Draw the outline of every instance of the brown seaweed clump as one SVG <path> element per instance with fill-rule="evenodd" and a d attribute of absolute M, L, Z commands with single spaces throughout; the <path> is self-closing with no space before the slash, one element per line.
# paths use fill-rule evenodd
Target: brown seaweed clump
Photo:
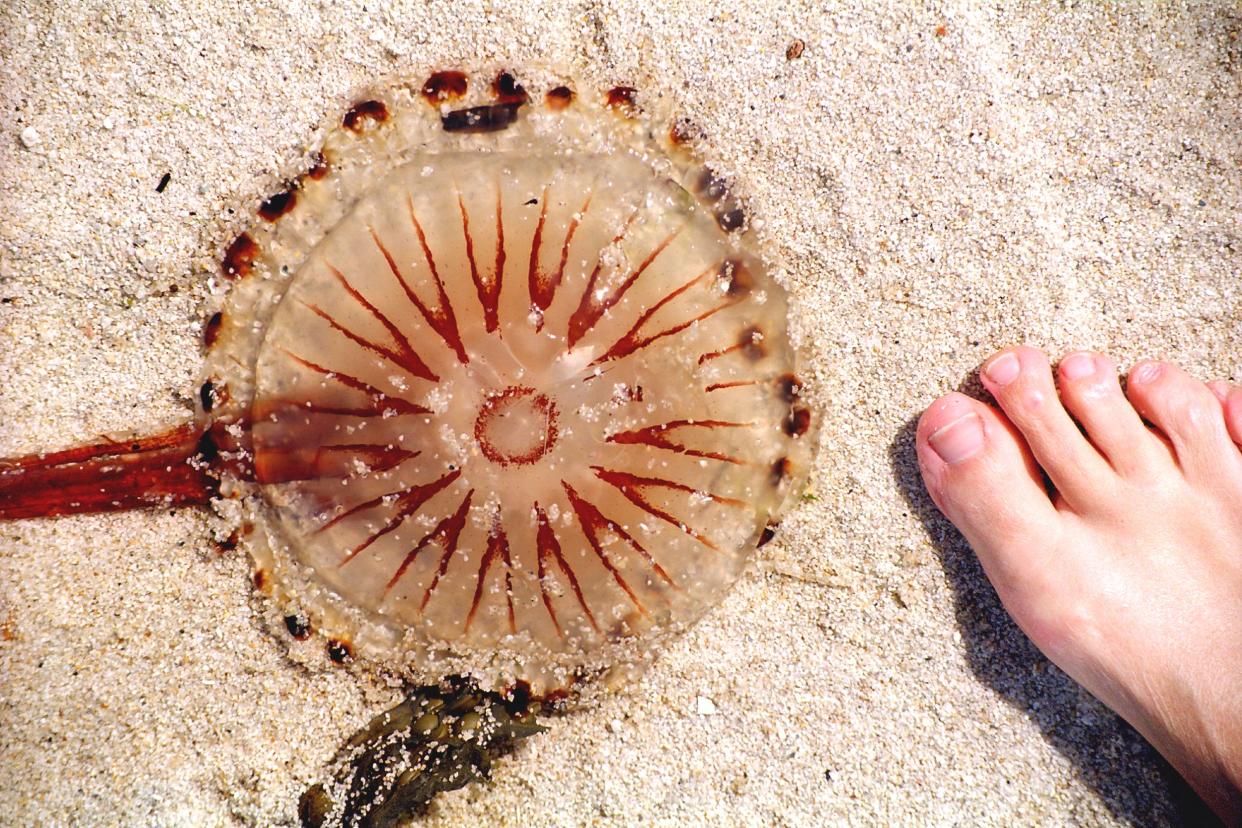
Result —
<path fill-rule="evenodd" d="M 488 777 L 493 762 L 518 741 L 547 729 L 536 723 L 525 693 L 505 695 L 484 692 L 466 681 L 455 681 L 444 687 L 436 685 L 414 688 L 400 704 L 378 715 L 351 737 L 334 758 L 332 775 L 327 782 L 314 785 L 301 796 L 298 809 L 301 825 L 311 828 L 333 825 L 345 828 L 384 828 L 401 824 L 422 813 L 435 794 L 456 789 Z"/>

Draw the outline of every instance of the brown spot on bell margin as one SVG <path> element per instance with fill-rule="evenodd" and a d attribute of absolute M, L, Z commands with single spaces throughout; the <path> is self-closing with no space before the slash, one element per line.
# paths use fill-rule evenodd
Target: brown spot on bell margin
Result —
<path fill-rule="evenodd" d="M 721 229 L 727 232 L 732 232 L 741 228 L 745 225 L 746 217 L 744 210 L 739 207 L 721 212 L 716 215 L 717 222 Z"/>
<path fill-rule="evenodd" d="M 743 262 L 734 259 L 726 261 L 721 268 L 720 277 L 725 280 L 725 290 L 728 296 L 736 298 L 748 294 L 754 285 L 754 276 Z"/>
<path fill-rule="evenodd" d="M 793 374 L 786 374 L 777 379 L 776 384 L 779 397 L 785 402 L 792 403 L 799 397 L 802 389 L 802 382 Z"/>
<path fill-rule="evenodd" d="M 329 166 L 326 158 L 323 152 L 318 152 L 314 157 L 312 165 L 304 175 L 313 180 L 321 180 L 327 175 Z"/>
<path fill-rule="evenodd" d="M 500 131 L 514 123 L 521 103 L 502 103 L 455 110 L 442 117 L 442 126 L 446 132 L 483 133 Z"/>
<path fill-rule="evenodd" d="M 261 217 L 270 222 L 274 222 L 294 208 L 298 196 L 293 186 L 266 199 L 260 206 L 258 212 Z"/>
<path fill-rule="evenodd" d="M 507 104 L 520 104 L 528 102 L 529 97 L 523 86 L 519 84 L 510 72 L 500 72 L 492 83 L 492 90 L 497 99 L 498 103 Z"/>
<path fill-rule="evenodd" d="M 696 183 L 695 192 L 708 200 L 717 201 L 728 197 L 729 193 L 726 181 L 709 166 L 704 166 Z"/>
<path fill-rule="evenodd" d="M 248 276 L 254 262 L 259 254 L 258 246 L 249 234 L 243 232 L 230 244 L 225 253 L 221 267 L 222 274 L 227 278 L 234 279 Z"/>
<path fill-rule="evenodd" d="M 216 407 L 230 401 L 230 394 L 227 385 L 214 378 L 210 378 L 203 383 L 199 390 L 199 398 L 204 412 L 209 413 Z"/>
<path fill-rule="evenodd" d="M 532 698 L 532 689 L 530 683 L 524 680 L 518 680 L 515 684 L 504 690 L 501 694 L 506 710 L 512 715 L 524 715 L 529 709 Z"/>
<path fill-rule="evenodd" d="M 211 466 L 219 460 L 219 448 L 212 432 L 209 430 L 203 432 L 196 445 L 196 456 L 209 466 Z"/>
<path fill-rule="evenodd" d="M 774 538 L 776 531 L 779 527 L 779 523 L 775 522 L 771 522 L 766 525 L 761 534 L 757 544 L 757 548 L 761 548 L 770 542 Z"/>
<path fill-rule="evenodd" d="M 459 71 L 442 71 L 431 74 L 421 88 L 421 93 L 425 100 L 434 105 L 445 101 L 459 99 L 466 94 L 468 87 L 467 75 Z"/>
<path fill-rule="evenodd" d="M 558 111 L 565 109 L 574 101 L 575 93 L 567 86 L 561 85 L 549 90 L 546 94 L 546 103 L 550 109 Z"/>
<path fill-rule="evenodd" d="M 571 695 L 570 690 L 566 688 L 557 688 L 544 695 L 540 700 L 544 705 L 548 706 L 552 709 L 557 709 L 560 704 L 568 700 Z"/>
<path fill-rule="evenodd" d="M 683 145 L 695 141 L 702 140 L 704 136 L 703 131 L 695 124 L 687 118 L 681 116 L 675 120 L 670 129 L 669 136 L 671 141 L 677 145 Z"/>
<path fill-rule="evenodd" d="M 618 86 L 609 90 L 605 97 L 606 106 L 627 115 L 633 116 L 638 110 L 635 101 L 636 89 L 628 86 Z"/>
<path fill-rule="evenodd" d="M 353 660 L 354 655 L 352 646 L 348 642 L 337 639 L 329 639 L 327 646 L 327 653 L 329 658 L 334 662 L 338 664 L 345 664 Z"/>
<path fill-rule="evenodd" d="M 224 539 L 216 542 L 216 549 L 219 554 L 225 554 L 236 549 L 240 540 L 240 534 L 239 530 L 235 529 Z"/>
<path fill-rule="evenodd" d="M 771 470 L 771 482 L 773 486 L 778 486 L 788 478 L 792 473 L 793 466 L 791 461 L 787 458 L 781 458 L 773 463 Z"/>
<path fill-rule="evenodd" d="M 786 434 L 793 437 L 799 437 L 805 434 L 809 430 L 811 419 L 811 412 L 806 407 L 793 407 L 783 423 L 783 427 Z"/>
<path fill-rule="evenodd" d="M 766 355 L 766 350 L 763 344 L 764 334 L 758 326 L 751 326 L 742 332 L 738 343 L 746 357 L 753 361 L 758 361 Z"/>
<path fill-rule="evenodd" d="M 217 311 L 208 319 L 204 326 L 203 339 L 205 347 L 209 349 L 212 348 L 217 340 L 224 318 L 223 312 Z"/>
<path fill-rule="evenodd" d="M 270 585 L 267 571 L 263 569 L 258 569 L 253 572 L 252 580 L 254 587 L 261 592 L 267 592 Z"/>
<path fill-rule="evenodd" d="M 355 132 L 362 132 L 363 122 L 368 119 L 378 122 L 382 122 L 388 119 L 388 110 L 384 103 L 374 100 L 366 100 L 358 103 L 344 115 L 342 123 L 344 127 Z"/>
<path fill-rule="evenodd" d="M 200 386 L 199 395 L 200 404 L 204 412 L 210 413 L 216 404 L 213 381 L 208 379 Z"/>
<path fill-rule="evenodd" d="M 304 615 L 298 614 L 291 614 L 284 617 L 284 623 L 290 635 L 297 640 L 306 640 L 310 635 L 310 627 L 308 619 Z"/>

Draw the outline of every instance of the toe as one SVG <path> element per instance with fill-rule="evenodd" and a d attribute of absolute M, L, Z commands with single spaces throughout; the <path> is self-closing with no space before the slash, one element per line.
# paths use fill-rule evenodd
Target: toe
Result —
<path fill-rule="evenodd" d="M 1235 386 L 1230 389 L 1223 403 L 1223 411 L 1228 432 L 1235 443 L 1242 448 L 1242 387 Z"/>
<path fill-rule="evenodd" d="M 1231 387 L 1226 381 L 1220 380 L 1210 382 L 1206 384 L 1208 388 L 1223 406 L 1226 403 Z"/>
<path fill-rule="evenodd" d="M 997 354 L 984 365 L 981 375 L 984 385 L 994 396 L 1007 417 L 1020 431 L 1039 465 L 1043 467 L 1062 496 L 1074 507 L 1091 501 L 1116 478 L 1107 462 L 1083 435 L 1062 405 L 1054 385 L 1048 359 L 1043 352 L 1033 348 L 1017 347 Z"/>
<path fill-rule="evenodd" d="M 1242 386 L 1236 386 L 1225 380 L 1217 380 L 1207 383 L 1207 387 L 1220 402 L 1227 432 L 1232 440 L 1242 448 Z"/>
<path fill-rule="evenodd" d="M 1058 515 L 1045 490 L 1039 470 L 1017 431 L 994 408 L 955 392 L 937 400 L 921 417 L 917 431 L 917 452 L 924 481 L 936 505 L 959 528 L 977 554 L 996 587 L 1028 581 L 1038 563 L 1029 550 L 1052 547 L 1046 542 L 1058 524 Z"/>
<path fill-rule="evenodd" d="M 1127 395 L 1140 415 L 1153 424 L 1172 444 L 1179 464 L 1189 476 L 1209 479 L 1222 474 L 1236 475 L 1240 473 L 1238 452 L 1226 426 L 1225 412 L 1219 400 L 1205 384 L 1191 377 L 1179 368 L 1166 363 L 1153 361 L 1139 364 L 1130 373 L 1127 384 Z"/>
<path fill-rule="evenodd" d="M 1068 410 L 1083 427 L 1091 441 L 1119 473 L 1129 475 L 1148 468 L 1167 469 L 1171 465 L 1167 448 L 1143 423 L 1137 412 L 1122 392 L 1115 366 L 1106 356 L 1092 352 L 1077 352 L 1064 357 L 1058 368 L 1062 400 Z"/>

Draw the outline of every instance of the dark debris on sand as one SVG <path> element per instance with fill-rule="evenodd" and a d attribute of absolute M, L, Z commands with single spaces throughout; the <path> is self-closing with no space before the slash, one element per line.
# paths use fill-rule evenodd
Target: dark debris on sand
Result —
<path fill-rule="evenodd" d="M 423 812 L 435 795 L 488 777 L 493 761 L 513 748 L 520 740 L 546 730 L 534 718 L 538 705 L 520 688 L 507 695 L 481 691 L 469 681 L 454 679 L 445 684 L 415 687 L 401 703 L 375 717 L 348 740 L 331 763 L 330 778 L 309 788 L 300 799 L 299 814 L 303 828 L 383 828 L 397 825 Z"/>

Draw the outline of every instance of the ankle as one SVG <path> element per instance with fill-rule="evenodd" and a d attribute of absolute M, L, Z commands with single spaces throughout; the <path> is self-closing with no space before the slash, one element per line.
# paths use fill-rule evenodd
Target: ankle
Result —
<path fill-rule="evenodd" d="M 1191 733 L 1173 731 L 1163 726 L 1148 736 L 1149 740 L 1169 761 L 1212 809 L 1230 826 L 1242 826 L 1242 727 L 1236 719 L 1223 723 L 1220 717 L 1207 716 L 1199 719 Z"/>

